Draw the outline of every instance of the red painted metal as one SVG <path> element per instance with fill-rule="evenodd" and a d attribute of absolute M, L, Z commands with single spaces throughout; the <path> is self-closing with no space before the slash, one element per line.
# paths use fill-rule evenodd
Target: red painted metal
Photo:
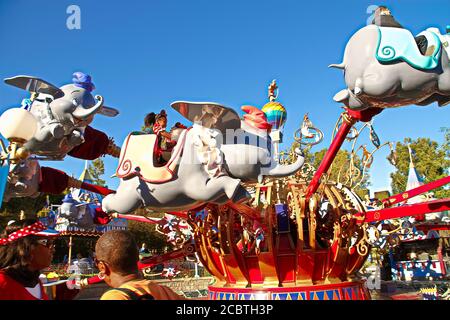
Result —
<path fill-rule="evenodd" d="M 372 107 L 364 110 L 352 110 L 348 108 L 346 108 L 346 113 L 347 111 L 348 115 L 355 119 L 359 121 L 366 122 L 370 121 L 374 116 L 380 113 L 385 109 L 381 108 L 376 108 Z"/>
<path fill-rule="evenodd" d="M 168 212 L 166 213 L 174 216 L 176 216 L 182 219 L 187 220 L 189 219 L 188 213 L 186 212 L 177 211 L 175 212 Z"/>
<path fill-rule="evenodd" d="M 292 298 L 297 296 L 297 300 L 370 300 L 371 298 L 369 291 L 366 289 L 363 281 L 359 280 L 360 281 L 352 281 L 330 284 L 312 285 L 289 287 L 265 287 L 245 288 L 210 286 L 208 287 L 209 291 L 209 298 L 212 300 L 220 300 L 220 294 L 231 294 L 233 300 L 275 300 L 278 293 L 279 294 L 290 294 Z M 224 299 L 229 299 L 228 295 L 221 298 Z M 327 299 L 324 299 L 325 291 L 327 295 Z M 324 297 L 321 299 L 320 296 Z"/>
<path fill-rule="evenodd" d="M 163 263 L 166 261 L 179 258 L 182 258 L 187 255 L 186 251 L 184 249 L 180 249 L 169 253 L 145 259 L 138 262 L 138 269 L 142 269 L 155 266 L 155 265 Z M 81 285 L 84 287 L 85 286 L 93 284 L 102 282 L 103 280 L 98 277 L 98 275 L 82 280 L 83 281 Z"/>
<path fill-rule="evenodd" d="M 440 264 L 442 275 L 445 276 L 447 274 L 446 265 L 444 261 L 444 259 L 442 250 L 443 248 L 442 241 L 441 239 L 437 250 L 438 255 L 438 259 Z"/>
<path fill-rule="evenodd" d="M 327 172 L 338 152 L 351 128 L 355 122 L 360 121 L 366 122 L 369 121 L 376 115 L 385 110 L 381 108 L 370 108 L 363 110 L 357 111 L 346 108 L 346 110 L 344 114 L 344 120 L 329 148 L 314 176 L 310 183 L 306 192 L 306 198 L 307 200 L 316 192 L 319 185 L 322 175 Z M 346 117 L 348 121 L 344 121 Z"/>
<path fill-rule="evenodd" d="M 81 187 L 81 189 L 83 189 L 105 196 L 117 192 L 101 186 L 100 186 L 84 182 L 82 182 Z"/>
<path fill-rule="evenodd" d="M 129 220 L 146 223 L 155 224 L 159 224 L 161 219 L 159 218 L 154 218 L 142 216 L 135 215 L 117 214 L 117 218 L 119 218 Z"/>
<path fill-rule="evenodd" d="M 365 218 L 358 221 L 359 224 L 366 222 L 372 222 L 384 220 L 418 215 L 426 213 L 438 212 L 445 211 L 450 209 L 450 198 L 445 198 L 447 199 L 443 199 L 420 203 L 410 205 L 406 205 L 393 208 L 385 208 L 385 209 L 369 211 L 364 213 L 359 213 L 354 215 L 356 218 L 365 216 Z"/>
<path fill-rule="evenodd" d="M 259 211 L 252 208 L 248 206 L 241 204 L 235 203 L 231 201 L 230 201 L 225 205 L 236 211 L 240 214 L 248 218 L 261 222 L 261 215 Z"/>
<path fill-rule="evenodd" d="M 353 121 L 343 121 L 343 122 L 331 144 L 320 165 L 310 183 L 307 189 L 306 194 L 306 198 L 307 200 L 316 192 L 319 185 L 322 175 L 327 172 L 330 167 L 340 148 L 353 125 Z"/>
<path fill-rule="evenodd" d="M 244 256 L 245 262 L 246 267 L 247 265 L 249 277 L 251 281 L 252 284 L 263 284 L 264 282 L 264 278 L 260 269 L 259 261 L 257 256 Z"/>
<path fill-rule="evenodd" d="M 145 259 L 138 262 L 138 267 L 139 269 L 143 269 L 148 267 L 152 267 L 156 265 L 160 264 L 173 259 L 182 258 L 186 256 L 187 254 L 185 250 L 183 249 L 179 249 L 172 252 Z"/>
<path fill-rule="evenodd" d="M 98 275 L 92 277 L 83 279 L 79 283 L 81 287 L 86 287 L 86 286 L 102 282 L 105 280 L 99 278 Z M 69 285 L 75 286 L 77 284 L 77 280 L 75 279 L 71 279 L 73 280 L 68 280 L 67 283 Z"/>
<path fill-rule="evenodd" d="M 413 197 L 434 189 L 438 188 L 447 184 L 450 183 L 450 176 L 439 179 L 435 181 L 431 182 L 410 190 L 404 192 L 390 197 L 386 199 L 382 200 L 384 206 L 391 206 L 394 204 L 405 201 Z"/>

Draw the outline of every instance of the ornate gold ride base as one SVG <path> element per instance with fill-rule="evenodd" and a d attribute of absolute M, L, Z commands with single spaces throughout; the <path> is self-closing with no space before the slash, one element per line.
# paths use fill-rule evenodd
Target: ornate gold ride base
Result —
<path fill-rule="evenodd" d="M 267 288 L 228 288 L 209 286 L 208 300 L 371 300 L 370 294 L 363 281 L 360 281 L 353 281 L 334 284 L 306 286 L 302 286 L 285 288 L 281 287 Z"/>

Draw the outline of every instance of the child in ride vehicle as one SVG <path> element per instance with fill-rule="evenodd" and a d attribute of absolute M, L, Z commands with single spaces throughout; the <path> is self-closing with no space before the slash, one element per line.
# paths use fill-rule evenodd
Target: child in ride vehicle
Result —
<path fill-rule="evenodd" d="M 176 141 L 173 141 L 171 133 L 166 131 L 167 123 L 167 115 L 166 110 L 162 109 L 159 114 L 151 113 L 147 114 L 144 120 L 144 126 L 143 131 L 150 134 L 154 134 L 158 135 L 158 145 L 161 152 L 157 157 L 159 162 L 163 162 L 169 160 L 165 158 L 163 152 L 169 152 L 169 156 L 173 148 L 176 144 Z M 173 128 L 186 128 L 185 126 L 178 122 L 177 122 Z"/>

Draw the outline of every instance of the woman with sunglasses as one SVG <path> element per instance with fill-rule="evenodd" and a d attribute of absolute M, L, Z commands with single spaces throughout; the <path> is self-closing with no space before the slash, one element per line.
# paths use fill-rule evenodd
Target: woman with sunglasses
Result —
<path fill-rule="evenodd" d="M 53 230 L 49 230 L 40 222 L 34 219 L 29 219 L 21 221 L 9 223 L 2 235 L 0 239 L 0 300 L 49 300 L 39 279 L 40 270 L 44 269 L 50 265 L 52 260 L 54 251 L 53 238 L 60 234 Z"/>

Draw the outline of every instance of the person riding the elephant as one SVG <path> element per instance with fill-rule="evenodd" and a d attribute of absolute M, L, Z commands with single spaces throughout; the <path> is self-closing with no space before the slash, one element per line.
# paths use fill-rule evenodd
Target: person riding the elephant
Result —
<path fill-rule="evenodd" d="M 160 113 L 155 116 L 155 122 L 152 129 L 154 134 L 158 135 L 160 139 L 160 146 L 162 150 L 168 150 L 172 148 L 175 144 L 171 139 L 173 138 L 172 137 L 170 133 L 166 131 L 167 123 L 167 115 L 165 110 L 163 109 Z"/>
<path fill-rule="evenodd" d="M 394 18 L 391 12 L 387 7 L 383 6 L 379 6 L 374 13 L 374 18 L 372 24 L 376 25 L 380 27 L 405 28 Z M 427 55 L 428 42 L 426 37 L 424 35 L 420 35 L 415 38 L 416 42 L 419 49 L 422 55 Z"/>
<path fill-rule="evenodd" d="M 155 134 L 159 136 L 159 146 L 161 150 L 170 150 L 176 143 L 171 140 L 171 134 L 166 131 L 167 121 L 167 115 L 164 109 L 158 114 L 156 114 L 153 112 L 147 114 L 144 120 L 144 125 L 142 129 L 145 133 L 151 134 Z"/>
<path fill-rule="evenodd" d="M 166 154 L 169 152 L 170 153 L 176 144 L 176 141 L 172 140 L 172 134 L 166 131 L 167 123 L 167 115 L 166 110 L 162 109 L 159 114 L 151 113 L 147 114 L 144 120 L 144 124 L 143 131 L 150 134 L 156 134 L 158 137 L 158 142 L 159 150 L 162 151 L 161 154 L 157 155 L 158 161 L 162 163 L 166 160 L 169 160 L 164 158 L 170 158 L 170 154 Z M 187 128 L 178 121 L 173 128 L 180 128 L 185 129 Z"/>
<path fill-rule="evenodd" d="M 153 126 L 155 122 L 156 113 L 152 112 L 146 115 L 144 119 L 144 126 L 142 127 L 142 131 L 146 133 L 153 133 Z"/>
<path fill-rule="evenodd" d="M 383 6 L 379 6 L 374 12 L 374 17 L 371 23 L 381 27 L 386 27 L 403 28 L 403 26 L 399 23 L 396 20 L 389 9 L 387 7 Z"/>

